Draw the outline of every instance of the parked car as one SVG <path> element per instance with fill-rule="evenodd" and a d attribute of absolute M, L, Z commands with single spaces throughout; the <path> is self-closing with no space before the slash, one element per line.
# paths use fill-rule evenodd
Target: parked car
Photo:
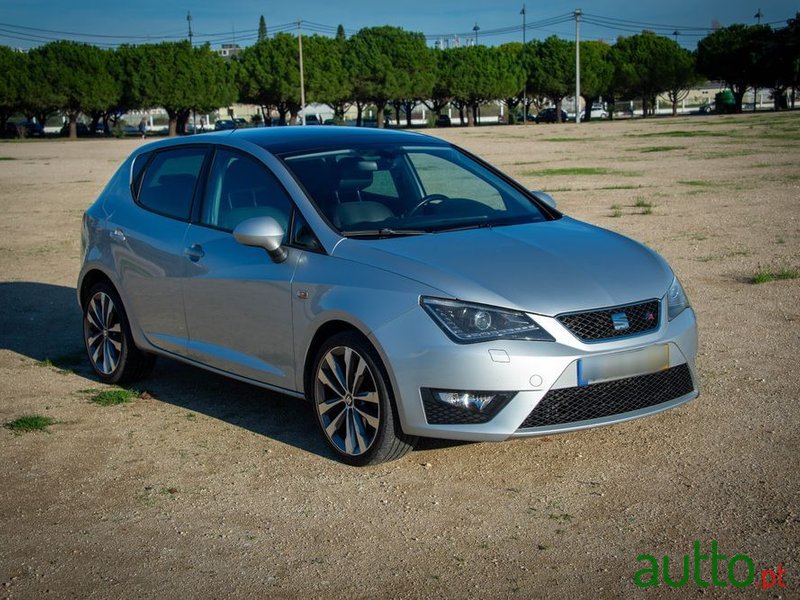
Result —
<path fill-rule="evenodd" d="M 438 114 L 435 123 L 436 127 L 451 127 L 452 125 L 451 118 L 447 115 L 442 114 Z"/>
<path fill-rule="evenodd" d="M 591 113 L 591 119 L 609 119 L 609 114 L 606 110 L 601 107 L 593 107 Z M 581 114 L 581 119 L 582 121 L 586 119 L 586 111 L 582 109 Z"/>
<path fill-rule="evenodd" d="M 554 123 L 558 122 L 557 113 L 557 108 L 546 108 L 541 111 L 536 115 L 535 119 L 535 123 Z M 561 113 L 561 121 L 566 122 L 568 117 L 566 112 L 562 110 Z"/>
<path fill-rule="evenodd" d="M 529 190 L 448 142 L 415 133 L 358 128 L 249 128 L 144 144 L 132 153 L 84 216 L 82 234 L 83 262 L 77 285 L 86 350 L 93 370 L 104 383 L 130 382 L 144 376 L 160 354 L 287 395 L 310 400 L 318 429 L 335 456 L 352 465 L 365 465 L 398 458 L 412 447 L 417 436 L 479 441 L 546 435 L 625 421 L 671 408 L 697 397 L 697 331 L 694 313 L 678 280 L 663 258 L 637 242 L 559 213 L 551 196 Z"/>
<path fill-rule="evenodd" d="M 229 130 L 237 129 L 238 125 L 233 119 L 217 119 L 214 124 L 214 128 L 216 131 Z"/>
<path fill-rule="evenodd" d="M 85 137 L 90 135 L 91 133 L 89 126 L 81 122 L 76 122 L 76 132 L 79 137 Z M 60 131 L 60 136 L 69 136 L 70 130 L 69 123 L 65 123 L 62 127 Z"/>

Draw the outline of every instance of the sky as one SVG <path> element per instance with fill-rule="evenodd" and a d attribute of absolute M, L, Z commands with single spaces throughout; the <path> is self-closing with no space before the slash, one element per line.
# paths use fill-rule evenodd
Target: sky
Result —
<path fill-rule="evenodd" d="M 397 2 L 374 0 L 298 0 L 294 2 L 272 2 L 265 0 L 131 0 L 119 2 L 104 0 L 0 0 L 0 44 L 20 48 L 31 48 L 55 39 L 72 39 L 110 48 L 125 43 L 143 43 L 186 38 L 188 31 L 187 13 L 191 12 L 194 43 L 210 42 L 215 49 L 224 43 L 252 44 L 255 39 L 260 15 L 264 15 L 269 33 L 297 29 L 296 22 L 301 21 L 304 34 L 332 34 L 340 23 L 350 35 L 362 27 L 390 25 L 424 33 L 432 46 L 441 38 L 443 44 L 472 43 L 475 39 L 474 27 L 478 27 L 478 44 L 496 45 L 511 41 L 522 41 L 522 1 L 500 0 L 404 0 Z M 674 38 L 684 47 L 694 49 L 698 41 L 716 24 L 726 26 L 735 23 L 755 24 L 758 11 L 763 15 L 761 22 L 781 27 L 800 10 L 800 0 L 574 0 L 526 1 L 526 40 L 543 39 L 551 35 L 575 39 L 575 10 L 581 8 L 580 38 L 614 42 L 619 35 L 631 35 L 647 28 Z"/>

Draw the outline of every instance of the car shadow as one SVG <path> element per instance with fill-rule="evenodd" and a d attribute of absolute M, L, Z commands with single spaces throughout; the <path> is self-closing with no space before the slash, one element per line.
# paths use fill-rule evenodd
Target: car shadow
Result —
<path fill-rule="evenodd" d="M 153 374 L 131 386 L 138 391 L 147 392 L 153 399 L 202 414 L 332 460 L 336 460 L 317 432 L 311 407 L 307 402 L 240 382 L 164 357 L 158 358 Z M 82 340 L 81 315 L 77 302 L 75 288 L 35 282 L 0 282 L 0 348 L 70 371 L 94 383 L 98 382 L 87 360 Z"/>

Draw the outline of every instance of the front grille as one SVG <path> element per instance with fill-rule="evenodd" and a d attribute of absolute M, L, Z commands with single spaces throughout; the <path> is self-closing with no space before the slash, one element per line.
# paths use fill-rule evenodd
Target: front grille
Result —
<path fill-rule="evenodd" d="M 584 341 L 595 341 L 634 335 L 658 329 L 660 318 L 660 303 L 657 299 L 641 303 L 586 312 L 565 314 L 555 317 L 574 335 Z M 613 316 L 623 312 L 629 324 L 628 328 L 616 330 L 614 325 Z"/>
<path fill-rule="evenodd" d="M 594 384 L 584 387 L 575 387 L 550 390 L 528 416 L 519 428 L 530 428 L 570 423 L 616 415 L 657 405 L 675 399 L 692 392 L 694 388 L 690 371 L 688 365 L 684 364 L 656 373 Z"/>

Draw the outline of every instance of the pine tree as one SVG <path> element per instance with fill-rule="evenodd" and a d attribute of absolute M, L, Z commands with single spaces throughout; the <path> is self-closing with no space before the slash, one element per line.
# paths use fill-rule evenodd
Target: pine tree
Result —
<path fill-rule="evenodd" d="M 268 38 L 268 33 L 265 19 L 262 14 L 259 21 L 257 41 L 260 42 Z"/>

